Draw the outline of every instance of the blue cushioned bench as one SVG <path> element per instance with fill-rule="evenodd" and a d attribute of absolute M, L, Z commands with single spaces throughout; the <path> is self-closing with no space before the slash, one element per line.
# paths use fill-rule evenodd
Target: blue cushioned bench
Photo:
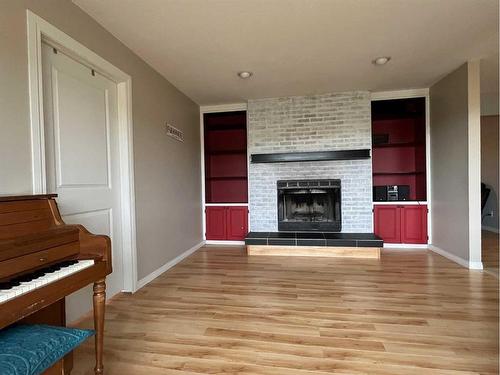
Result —
<path fill-rule="evenodd" d="M 88 330 L 42 325 L 19 325 L 0 330 L 0 375 L 36 375 L 41 374 L 95 333 L 93 330 Z"/>

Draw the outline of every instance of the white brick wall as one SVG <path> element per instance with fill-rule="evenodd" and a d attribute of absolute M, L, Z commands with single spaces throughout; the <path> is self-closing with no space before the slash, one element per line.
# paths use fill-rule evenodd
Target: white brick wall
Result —
<path fill-rule="evenodd" d="M 316 95 L 312 96 L 252 100 L 248 102 L 248 154 L 299 151 L 315 151 L 371 148 L 371 125 L 370 96 L 369 92 L 350 92 L 344 93 Z M 372 189 L 371 158 L 363 160 L 259 164 L 250 164 L 249 173 L 249 190 L 250 230 L 255 231 L 277 231 L 277 195 L 276 184 L 277 180 L 295 179 L 341 179 L 342 189 L 342 232 L 372 232 Z"/>

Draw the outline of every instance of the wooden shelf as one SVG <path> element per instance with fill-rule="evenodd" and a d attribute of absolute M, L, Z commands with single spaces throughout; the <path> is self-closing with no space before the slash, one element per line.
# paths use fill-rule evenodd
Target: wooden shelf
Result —
<path fill-rule="evenodd" d="M 413 172 L 373 172 L 374 177 L 375 176 L 386 175 L 414 175 L 423 174 L 426 172 L 411 171 Z"/>
<path fill-rule="evenodd" d="M 216 181 L 231 180 L 247 180 L 247 176 L 224 176 L 222 177 L 207 177 L 206 180 Z"/>
<path fill-rule="evenodd" d="M 215 151 L 207 150 L 206 154 L 208 155 L 206 156 L 219 155 L 242 155 L 247 153 L 246 149 L 244 150 L 225 150 Z"/>
<path fill-rule="evenodd" d="M 206 132 L 215 131 L 237 130 L 242 130 L 240 131 L 246 132 L 246 128 L 242 125 L 236 125 L 218 124 L 211 124 L 209 129 L 206 130 Z"/>
<path fill-rule="evenodd" d="M 392 143 L 384 144 L 374 145 L 371 147 L 375 149 L 380 148 L 398 148 L 413 147 L 424 146 L 424 144 L 415 142 L 407 142 L 403 143 Z"/>

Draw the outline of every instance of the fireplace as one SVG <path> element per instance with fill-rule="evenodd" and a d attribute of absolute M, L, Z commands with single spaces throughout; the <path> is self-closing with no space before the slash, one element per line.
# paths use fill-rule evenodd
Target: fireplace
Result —
<path fill-rule="evenodd" d="M 278 231 L 316 231 L 337 232 L 341 231 L 341 181 L 337 179 L 335 180 L 299 180 L 277 181 L 278 199 Z"/>

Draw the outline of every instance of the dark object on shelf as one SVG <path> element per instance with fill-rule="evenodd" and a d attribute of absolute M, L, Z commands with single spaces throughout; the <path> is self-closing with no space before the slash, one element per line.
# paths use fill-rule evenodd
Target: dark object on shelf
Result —
<path fill-rule="evenodd" d="M 484 209 L 491 191 L 484 183 L 481 183 L 481 213 Z"/>
<path fill-rule="evenodd" d="M 370 157 L 370 149 L 358 149 L 356 150 L 321 151 L 317 152 L 303 152 L 281 153 L 259 154 L 251 154 L 251 163 L 267 163 L 290 162 L 315 161 L 344 160 L 369 159 Z"/>
<path fill-rule="evenodd" d="M 373 186 L 373 201 L 406 201 L 410 200 L 410 185 L 382 185 L 380 186 Z"/>
<path fill-rule="evenodd" d="M 387 186 L 383 185 L 385 186 L 373 186 L 373 200 L 376 201 L 387 201 Z"/>
<path fill-rule="evenodd" d="M 410 189 L 408 185 L 390 185 L 388 186 L 387 187 L 387 200 L 390 201 L 402 201 L 409 200 L 409 193 Z"/>
<path fill-rule="evenodd" d="M 372 139 L 372 144 L 375 146 L 388 144 L 389 142 L 389 134 L 373 134 Z"/>
<path fill-rule="evenodd" d="M 398 200 L 401 201 L 405 201 L 410 200 L 410 187 L 407 185 L 398 185 Z"/>

